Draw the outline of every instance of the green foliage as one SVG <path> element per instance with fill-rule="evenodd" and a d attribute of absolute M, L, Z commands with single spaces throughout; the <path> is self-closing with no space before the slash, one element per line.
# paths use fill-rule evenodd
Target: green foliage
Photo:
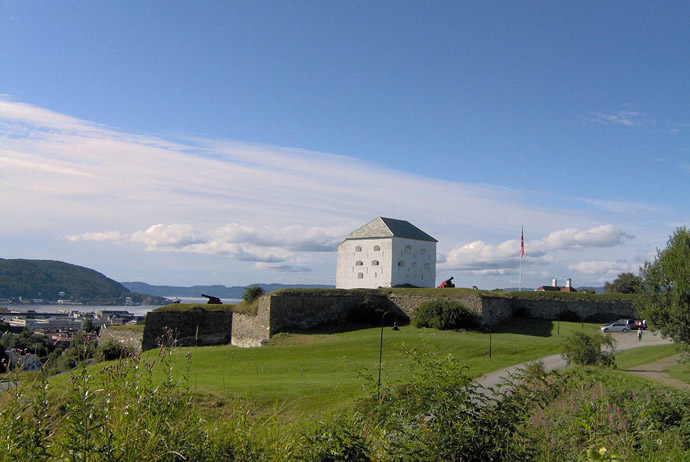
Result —
<path fill-rule="evenodd" d="M 129 292 L 126 288 L 117 282 L 93 270 L 78 266 L 56 261 L 42 260 L 0 259 L 0 298 L 42 298 L 48 300 L 57 300 L 61 298 L 84 301 L 108 300 L 122 297 Z M 60 292 L 64 292 L 65 296 L 59 296 Z"/>
<path fill-rule="evenodd" d="M 685 227 L 679 227 L 670 237 L 665 250 L 658 250 L 654 262 L 645 262 L 642 272 L 644 294 L 640 304 L 640 310 L 653 327 L 660 330 L 663 335 L 668 336 L 678 343 L 690 347 L 690 230 Z"/>
<path fill-rule="evenodd" d="M 493 391 L 478 388 L 467 373 L 467 368 L 452 356 L 428 350 L 407 350 L 404 355 L 412 360 L 403 381 L 379 389 L 370 378 L 369 397 L 346 412 L 338 412 L 320 421 L 285 425 L 272 417 L 257 419 L 252 411 L 236 403 L 223 419 L 206 421 L 212 416 L 196 407 L 200 397 L 190 388 L 192 351 L 200 353 L 206 349 L 185 349 L 184 361 L 175 366 L 175 347 L 162 347 L 145 358 L 134 356 L 95 367 L 79 366 L 62 386 L 51 393 L 45 375 L 0 393 L 0 462 L 56 461 L 129 462 L 148 460 L 155 462 L 265 462 L 368 461 L 375 462 L 458 461 L 537 461 L 690 460 L 690 394 L 673 391 L 630 380 L 608 369 L 574 368 L 559 374 L 547 374 L 542 364 L 532 363 L 503 387 Z M 175 367 L 183 369 L 181 374 L 173 372 Z"/>
<path fill-rule="evenodd" d="M 358 416 L 343 416 L 336 417 L 326 422 L 319 422 L 317 428 L 304 436 L 300 444 L 296 459 L 300 462 L 370 462 L 369 449 L 362 433 L 362 418 Z"/>
<path fill-rule="evenodd" d="M 508 400 L 523 405 L 526 412 L 521 423 L 514 435 L 532 455 L 528 460 L 550 461 L 611 460 L 678 461 L 689 460 L 690 414 L 687 410 L 690 403 L 690 395 L 668 390 L 629 380 L 619 374 L 593 368 L 573 368 L 561 374 L 551 374 L 540 380 L 524 381 L 514 388 Z"/>
<path fill-rule="evenodd" d="M 563 351 L 562 356 L 569 364 L 584 365 L 615 366 L 615 358 L 613 353 L 615 349 L 615 340 L 609 335 L 605 335 L 597 332 L 592 335 L 588 335 L 581 332 L 574 332 L 567 338 L 563 344 Z M 602 347 L 609 349 L 602 351 Z"/>
<path fill-rule="evenodd" d="M 470 311 L 458 302 L 451 300 L 437 299 L 425 303 L 419 306 L 415 312 L 413 323 L 416 327 L 427 327 L 445 330 L 464 328 L 473 328 L 479 326 L 479 321 L 476 315 Z"/>
<path fill-rule="evenodd" d="M 633 294 L 640 293 L 642 289 L 642 278 L 629 272 L 620 274 L 612 283 L 606 282 L 604 286 L 604 291 L 607 293 Z"/>
<path fill-rule="evenodd" d="M 35 334 L 29 330 L 25 330 L 18 334 L 8 333 L 0 337 L 0 345 L 6 350 L 14 349 L 25 350 L 29 353 L 34 353 L 41 358 L 45 357 L 51 353 L 55 348 L 54 344 L 44 335 Z"/>
<path fill-rule="evenodd" d="M 408 381 L 398 386 L 383 389 L 371 408 L 368 423 L 363 427 L 376 429 L 373 460 L 382 461 L 405 461 L 434 460 L 462 461 L 513 460 L 518 457 L 519 451 L 512 441 L 511 434 L 520 420 L 513 406 L 501 407 L 497 396 L 486 394 L 474 384 L 466 372 L 466 368 L 450 355 L 442 356 L 416 351 L 407 352 L 415 362 Z"/>
<path fill-rule="evenodd" d="M 86 333 L 97 333 L 98 330 L 93 323 L 94 322 L 90 319 L 86 319 L 82 324 L 81 330 Z"/>
<path fill-rule="evenodd" d="M 247 287 L 243 295 L 243 302 L 250 303 L 257 299 L 265 293 L 264 289 L 257 285 L 252 285 Z"/>
<path fill-rule="evenodd" d="M 134 355 L 134 351 L 132 348 L 113 341 L 109 341 L 102 345 L 99 345 L 97 351 L 96 355 L 100 361 L 107 361 L 129 357 Z"/>

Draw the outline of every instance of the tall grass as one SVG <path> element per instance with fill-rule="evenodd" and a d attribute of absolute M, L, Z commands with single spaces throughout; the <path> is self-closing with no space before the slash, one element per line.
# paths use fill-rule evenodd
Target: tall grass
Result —
<path fill-rule="evenodd" d="M 348 407 L 310 419 L 303 415 L 301 425 L 287 425 L 275 415 L 256 416 L 251 408 L 235 402 L 223 421 L 208 419 L 195 398 L 193 367 L 196 353 L 207 349 L 183 349 L 181 357 L 171 337 L 152 355 L 126 357 L 102 367 L 87 367 L 82 363 L 65 382 L 48 381 L 43 374 L 0 395 L 0 462 L 48 461 L 67 462 L 153 461 L 158 462 L 285 461 L 289 462 L 354 461 L 397 462 L 426 460 L 471 461 L 568 461 L 595 460 L 645 460 L 690 460 L 690 395 L 646 384 L 613 371 L 594 368 L 573 369 L 559 374 L 547 374 L 535 363 L 493 393 L 486 393 L 474 383 L 466 365 L 456 355 L 423 345 L 403 349 L 408 361 L 400 365 L 407 371 L 379 385 L 372 374 L 364 373 L 359 380 L 363 395 Z M 54 383 L 64 383 L 60 390 L 54 389 Z"/>

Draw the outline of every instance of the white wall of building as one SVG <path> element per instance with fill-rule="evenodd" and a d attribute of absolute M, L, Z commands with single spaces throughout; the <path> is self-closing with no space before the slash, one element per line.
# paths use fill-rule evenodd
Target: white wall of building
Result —
<path fill-rule="evenodd" d="M 348 239 L 342 242 L 338 248 L 337 261 L 336 287 L 345 289 L 389 287 L 405 284 L 409 284 L 419 287 L 435 287 L 436 265 L 436 242 L 393 237 L 392 238 Z"/>

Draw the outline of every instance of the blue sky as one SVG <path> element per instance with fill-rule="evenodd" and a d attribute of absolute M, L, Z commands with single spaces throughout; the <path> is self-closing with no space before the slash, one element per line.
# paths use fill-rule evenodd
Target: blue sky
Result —
<path fill-rule="evenodd" d="M 439 240 L 438 281 L 453 275 L 459 285 L 489 288 L 518 286 L 520 226 L 525 228 L 524 286 L 535 286 L 571 276 L 575 285 L 600 285 L 624 271 L 636 271 L 689 216 L 690 148 L 690 6 L 685 2 L 286 2 L 30 2 L 0 1 L 0 257 L 60 260 L 91 267 L 117 280 L 182 285 L 214 283 L 241 285 L 257 282 L 335 283 L 335 247 L 346 234 L 379 215 L 408 220 Z"/>

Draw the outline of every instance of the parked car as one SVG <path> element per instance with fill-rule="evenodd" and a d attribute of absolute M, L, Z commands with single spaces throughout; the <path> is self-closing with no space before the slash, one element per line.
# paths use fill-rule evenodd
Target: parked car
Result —
<path fill-rule="evenodd" d="M 626 333 L 631 330 L 631 326 L 626 322 L 621 322 L 617 321 L 610 324 L 599 327 L 603 333 L 612 332 L 621 332 Z M 625 321 L 627 320 L 622 320 Z"/>
<path fill-rule="evenodd" d="M 636 329 L 640 328 L 644 330 L 645 329 L 647 329 L 647 325 L 646 320 L 636 320 L 634 323 L 634 328 Z"/>

